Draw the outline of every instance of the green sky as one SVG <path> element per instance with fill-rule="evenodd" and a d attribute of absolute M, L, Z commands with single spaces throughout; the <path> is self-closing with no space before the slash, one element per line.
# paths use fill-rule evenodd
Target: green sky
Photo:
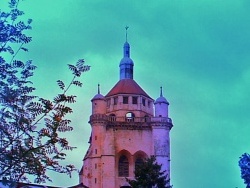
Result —
<path fill-rule="evenodd" d="M 97 93 L 97 84 L 101 83 L 101 92 L 104 96 L 119 79 L 119 63 L 122 56 L 122 50 L 125 39 L 125 25 L 129 26 L 128 40 L 131 47 L 131 57 L 135 63 L 134 70 L 134 78 L 154 100 L 159 96 L 159 88 L 163 85 L 164 95 L 170 103 L 170 116 L 175 124 L 171 132 L 171 182 L 175 188 L 245 188 L 241 179 L 238 164 L 239 156 L 245 152 L 250 152 L 250 56 L 250 0 L 244 0 L 119 0 L 25 0 L 20 8 L 25 11 L 27 17 L 33 19 L 33 29 L 30 33 L 34 41 L 28 45 L 30 52 L 26 54 L 19 54 L 24 58 L 32 59 L 38 68 L 33 79 L 38 94 L 51 99 L 59 90 L 56 85 L 56 80 L 61 79 L 69 81 L 70 77 L 66 64 L 75 62 L 82 57 L 91 67 L 91 71 L 83 76 L 84 88 L 70 90 L 78 96 L 78 103 L 74 105 L 73 123 L 75 128 L 74 132 L 66 135 L 73 145 L 79 148 L 69 154 L 67 159 L 81 169 L 82 160 L 88 146 L 90 127 L 88 121 L 91 111 L 91 98 Z M 70 179 L 63 176 L 53 174 L 54 179 L 52 185 L 63 186 L 73 185 L 79 183 L 77 173 Z M 0 7 L 5 5 L 1 0 Z"/>

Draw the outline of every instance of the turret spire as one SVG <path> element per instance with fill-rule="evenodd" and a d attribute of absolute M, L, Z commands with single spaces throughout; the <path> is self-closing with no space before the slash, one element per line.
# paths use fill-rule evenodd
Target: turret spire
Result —
<path fill-rule="evenodd" d="M 98 82 L 98 94 L 100 94 L 100 84 Z"/>
<path fill-rule="evenodd" d="M 127 26 L 125 27 L 126 31 L 126 43 L 127 41 L 127 31 L 129 27 Z"/>
<path fill-rule="evenodd" d="M 163 95 L 163 88 L 161 85 L 160 90 L 160 97 L 157 98 L 155 102 L 155 104 L 161 103 L 165 103 L 165 104 L 169 105 L 169 103 Z"/>

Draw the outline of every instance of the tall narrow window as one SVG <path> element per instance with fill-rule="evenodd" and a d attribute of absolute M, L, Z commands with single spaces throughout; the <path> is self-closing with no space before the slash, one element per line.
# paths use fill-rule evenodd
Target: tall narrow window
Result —
<path fill-rule="evenodd" d="M 110 107 L 111 101 L 109 98 L 107 101 L 107 106 Z"/>
<path fill-rule="evenodd" d="M 114 105 L 117 105 L 118 103 L 118 97 L 114 97 Z"/>
<path fill-rule="evenodd" d="M 129 165 L 127 157 L 124 155 L 122 155 L 119 160 L 118 169 L 118 173 L 119 177 L 128 177 L 129 175 Z"/>
<path fill-rule="evenodd" d="M 139 97 L 132 97 L 132 104 L 137 104 L 138 98 Z"/>
<path fill-rule="evenodd" d="M 145 98 L 142 98 L 142 103 L 144 107 L 146 102 Z"/>
<path fill-rule="evenodd" d="M 129 97 L 125 96 L 123 98 L 123 104 L 128 104 L 128 98 Z"/>
<path fill-rule="evenodd" d="M 136 168 L 141 165 L 143 164 L 143 159 L 141 158 L 137 158 L 135 162 L 135 168 Z"/>

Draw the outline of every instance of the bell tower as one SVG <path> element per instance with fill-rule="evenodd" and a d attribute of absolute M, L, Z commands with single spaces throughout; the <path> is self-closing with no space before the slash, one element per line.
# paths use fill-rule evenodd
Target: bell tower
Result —
<path fill-rule="evenodd" d="M 114 188 L 129 186 L 125 178 L 134 179 L 134 174 L 135 166 L 140 163 L 146 158 L 155 155 L 158 163 L 162 164 L 162 170 L 166 170 L 169 176 L 170 172 L 170 144 L 169 133 L 173 125 L 171 120 L 168 115 L 168 107 L 169 103 L 163 95 L 162 87 L 160 91 L 160 97 L 154 101 L 137 83 L 134 79 L 133 72 L 134 65 L 133 61 L 130 57 L 130 46 L 127 40 L 127 31 L 128 27 L 126 27 L 126 40 L 123 47 L 123 57 L 120 62 L 120 79 L 108 93 L 104 97 L 100 92 L 100 87 L 98 84 L 98 91 L 91 101 L 92 103 L 92 113 L 89 120 L 92 130 L 89 143 L 89 148 L 83 160 L 83 165 L 79 175 L 81 183 L 90 188 L 101 188 L 105 187 Z"/>

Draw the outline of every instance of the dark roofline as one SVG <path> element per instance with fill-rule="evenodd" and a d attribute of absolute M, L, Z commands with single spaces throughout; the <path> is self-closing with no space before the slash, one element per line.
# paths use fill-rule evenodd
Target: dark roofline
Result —
<path fill-rule="evenodd" d="M 17 181 L 16 186 L 15 188 L 23 188 L 29 186 L 35 187 L 38 188 L 63 188 L 61 187 L 52 186 L 44 185 L 34 184 L 28 183 L 18 182 Z M 67 187 L 70 188 L 90 188 L 86 186 L 82 183 L 79 184 L 74 186 Z M 9 181 L 4 181 L 0 180 L 0 188 L 2 183 L 2 185 L 4 185 L 3 182 L 5 183 L 9 183 L 7 182 Z M 12 183 L 12 182 L 8 182 L 10 183 Z"/>

